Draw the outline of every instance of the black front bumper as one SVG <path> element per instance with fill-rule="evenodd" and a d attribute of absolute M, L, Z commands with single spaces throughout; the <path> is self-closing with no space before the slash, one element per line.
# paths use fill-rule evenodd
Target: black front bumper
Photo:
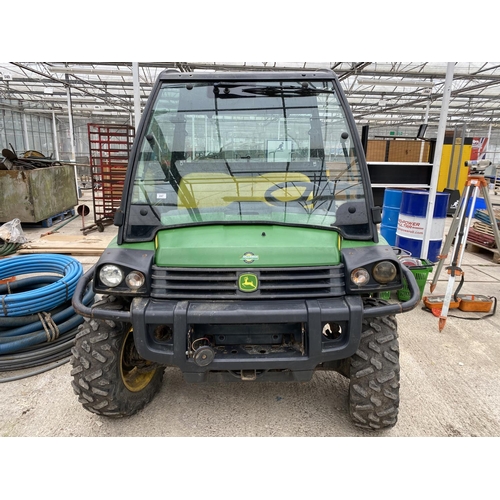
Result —
<path fill-rule="evenodd" d="M 95 273 L 93 267 L 78 283 L 73 299 L 73 307 L 79 314 L 91 318 L 127 322 L 133 325 L 135 343 L 140 356 L 163 365 L 179 367 L 188 381 L 204 381 L 209 373 L 228 373 L 240 378 L 254 378 L 265 373 L 265 380 L 308 380 L 318 365 L 348 358 L 358 349 L 363 319 L 401 313 L 413 309 L 420 299 L 420 293 L 413 274 L 403 267 L 411 296 L 409 301 L 366 308 L 360 295 L 347 295 L 343 297 L 299 300 L 237 301 L 188 301 L 162 300 L 138 297 L 133 299 L 129 310 L 123 311 L 94 307 L 86 307 L 82 302 L 83 292 Z M 257 332 L 261 327 L 264 331 L 270 325 L 289 325 L 300 329 L 295 337 L 302 337 L 301 341 L 293 345 L 265 346 L 260 349 L 245 345 L 241 340 L 246 328 Z M 213 345 L 213 360 L 203 367 L 196 362 L 192 347 L 198 329 L 202 329 L 211 324 L 213 329 L 223 331 L 225 339 L 224 346 Z M 326 323 L 341 325 L 341 335 L 334 339 L 327 338 L 322 332 Z M 165 336 L 165 324 L 170 333 Z M 233 343 L 231 338 L 239 339 Z"/>

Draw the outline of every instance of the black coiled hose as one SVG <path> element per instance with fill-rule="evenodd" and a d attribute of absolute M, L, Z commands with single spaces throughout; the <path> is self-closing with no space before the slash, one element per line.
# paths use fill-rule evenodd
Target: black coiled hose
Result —
<path fill-rule="evenodd" d="M 74 311 L 71 302 L 71 297 L 56 302 L 50 293 L 45 301 L 51 305 L 50 313 L 43 311 L 20 316 L 0 316 L 0 372 L 37 368 L 26 373 L 9 377 L 0 377 L 0 383 L 29 377 L 57 367 L 69 361 L 73 344 L 79 325 L 83 322 L 83 318 Z M 60 276 L 40 275 L 10 282 L 6 284 L 0 285 L 0 296 L 15 298 L 16 293 L 20 297 L 30 293 L 39 294 L 43 292 L 43 287 L 50 289 L 60 280 Z M 82 300 L 85 305 L 91 305 L 94 300 L 94 293 L 89 285 Z"/>
<path fill-rule="evenodd" d="M 69 308 L 73 311 L 69 320 L 57 325 L 61 329 L 65 330 L 57 339 L 50 341 L 47 340 L 39 343 L 23 346 L 19 343 L 10 345 L 16 345 L 16 349 L 7 349 L 12 352 L 5 354 L 0 354 L 0 372 L 8 372 L 18 370 L 23 370 L 38 367 L 43 367 L 23 374 L 10 377 L 0 377 L 0 383 L 8 382 L 33 376 L 55 368 L 70 361 L 71 351 L 78 330 L 78 326 L 83 322 L 83 318 L 75 313 L 71 305 L 70 300 L 61 311 L 56 314 L 67 315 Z M 92 303 L 94 299 L 94 294 L 92 290 L 87 290 L 83 300 L 87 305 Z M 39 338 L 46 333 L 43 329 L 34 332 L 28 335 Z M 5 341 L 4 346 L 9 342 L 8 337 L 2 336 L 0 339 Z M 10 330 L 1 329 L 0 335 L 5 335 Z"/>

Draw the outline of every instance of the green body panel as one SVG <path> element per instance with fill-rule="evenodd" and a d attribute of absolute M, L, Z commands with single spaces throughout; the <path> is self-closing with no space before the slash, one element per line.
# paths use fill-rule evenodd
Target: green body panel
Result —
<path fill-rule="evenodd" d="M 156 240 L 158 246 L 156 258 L 156 264 L 163 266 L 194 267 L 246 267 L 255 264 L 259 267 L 334 265 L 340 262 L 339 245 L 339 238 L 336 232 L 316 229 L 262 225 L 242 226 L 228 226 L 219 225 L 171 229 L 159 232 Z M 156 251 L 155 241 L 117 245 L 116 237 L 109 243 L 108 248 L 128 248 L 136 250 Z M 355 248 L 373 246 L 374 242 L 341 239 L 341 248 Z M 380 235 L 378 245 L 388 245 L 387 241 Z M 248 256 L 247 263 L 242 257 L 247 253 L 252 253 Z"/>
<path fill-rule="evenodd" d="M 189 267 L 274 267 L 336 265 L 340 262 L 339 243 L 339 236 L 335 231 L 307 228 L 264 225 L 212 225 L 171 229 L 158 232 L 156 239 L 156 264 L 160 266 Z"/>
<path fill-rule="evenodd" d="M 115 236 L 109 244 L 107 248 L 129 248 L 135 250 L 157 250 L 156 264 L 163 266 L 194 267 L 247 267 L 251 265 L 262 267 L 309 266 L 334 265 L 340 263 L 339 236 L 333 231 L 326 231 L 319 229 L 261 225 L 243 226 L 216 225 L 180 228 L 160 231 L 156 239 L 157 249 L 154 241 L 118 245 Z M 341 239 L 341 248 L 356 248 L 374 246 L 373 241 L 359 241 Z M 378 245 L 388 245 L 387 241 L 380 235 Z M 242 257 L 247 253 L 254 254 L 248 256 L 247 263 Z"/>

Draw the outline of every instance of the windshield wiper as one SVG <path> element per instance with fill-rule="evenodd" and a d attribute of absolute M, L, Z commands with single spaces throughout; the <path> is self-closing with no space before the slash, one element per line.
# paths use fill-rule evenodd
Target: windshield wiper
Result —
<path fill-rule="evenodd" d="M 335 90 L 323 89 L 312 88 L 307 81 L 294 86 L 290 85 L 289 86 L 281 85 L 272 86 L 266 85 L 265 86 L 253 85 L 249 83 L 219 83 L 214 84 L 214 94 L 217 99 L 229 99 L 250 97 L 259 96 L 307 96 L 325 94 L 335 94 Z"/>

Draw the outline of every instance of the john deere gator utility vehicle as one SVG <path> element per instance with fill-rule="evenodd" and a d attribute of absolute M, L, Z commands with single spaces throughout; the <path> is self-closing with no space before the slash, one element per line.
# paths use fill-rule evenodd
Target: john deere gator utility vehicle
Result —
<path fill-rule="evenodd" d="M 377 234 L 382 211 L 374 205 L 364 153 L 353 117 L 336 75 L 330 71 L 300 72 L 218 72 L 184 73 L 166 69 L 159 77 L 148 100 L 132 150 L 120 210 L 114 215 L 118 234 L 94 267 L 81 278 L 74 296 L 74 308 L 88 320 L 78 335 L 73 350 L 73 387 L 85 409 L 111 418 L 132 415 L 149 402 L 161 386 L 165 367 L 178 367 L 188 382 L 229 381 L 309 381 L 316 370 L 335 370 L 349 379 L 349 412 L 356 425 L 374 430 L 395 425 L 399 406 L 399 352 L 395 314 L 412 310 L 419 300 L 419 291 L 412 273 L 400 264 L 393 248 Z M 400 289 L 405 279 L 412 296 L 405 302 L 379 300 L 380 292 Z M 99 299 L 91 308 L 81 302 L 87 287 L 92 286 Z"/>

